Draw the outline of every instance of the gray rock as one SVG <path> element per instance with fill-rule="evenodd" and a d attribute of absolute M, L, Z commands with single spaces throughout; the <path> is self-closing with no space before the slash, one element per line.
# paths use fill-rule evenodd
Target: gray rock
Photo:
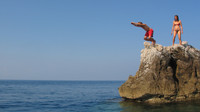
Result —
<path fill-rule="evenodd" d="M 137 71 L 135 76 L 129 76 L 128 80 L 124 84 L 119 87 L 119 92 L 120 96 L 127 99 L 131 99 L 137 102 L 142 102 L 157 103 L 168 102 L 185 101 L 189 100 L 200 99 L 200 51 L 196 49 L 190 45 L 186 42 L 181 45 L 177 45 L 165 47 L 164 46 L 156 44 L 154 48 L 150 43 L 144 42 L 145 47 L 141 52 L 141 57 L 139 70 Z"/>

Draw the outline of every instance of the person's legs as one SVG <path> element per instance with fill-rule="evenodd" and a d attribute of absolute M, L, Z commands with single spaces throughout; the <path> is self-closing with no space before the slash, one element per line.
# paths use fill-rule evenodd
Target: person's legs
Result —
<path fill-rule="evenodd" d="M 151 41 L 154 46 L 156 42 L 150 35 L 149 37 L 145 36 L 144 35 L 144 40 L 149 41 Z"/>
<path fill-rule="evenodd" d="M 155 45 L 156 43 L 156 41 L 152 38 L 154 37 L 149 36 L 149 38 L 147 40 L 152 42 L 152 45 Z"/>
<path fill-rule="evenodd" d="M 147 36 L 144 36 L 144 40 L 148 41 L 148 40 Z"/>
<path fill-rule="evenodd" d="M 175 39 L 177 32 L 178 31 L 174 31 L 173 41 L 173 45 L 174 45 Z"/>
<path fill-rule="evenodd" d="M 150 36 L 149 36 L 148 40 L 152 42 L 153 45 L 155 45 L 156 41 Z"/>
<path fill-rule="evenodd" d="M 149 37 L 148 35 L 149 39 L 148 37 L 149 41 L 151 41 L 154 46 L 156 42 L 153 38 L 153 29 L 151 29 L 148 31 L 149 35 Z"/>
<path fill-rule="evenodd" d="M 181 31 L 178 31 L 179 44 L 182 45 L 181 36 Z"/>
<path fill-rule="evenodd" d="M 144 40 L 149 41 L 151 41 L 154 46 L 156 42 L 152 37 L 153 37 L 153 29 L 152 29 L 148 31 L 147 31 L 144 37 Z"/>

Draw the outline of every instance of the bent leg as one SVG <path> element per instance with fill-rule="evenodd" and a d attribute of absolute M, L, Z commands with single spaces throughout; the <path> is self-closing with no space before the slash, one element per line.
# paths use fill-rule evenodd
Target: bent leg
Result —
<path fill-rule="evenodd" d="M 154 46 L 156 42 L 151 36 L 150 36 L 149 37 L 149 41 L 151 41 Z"/>
<path fill-rule="evenodd" d="M 148 36 L 144 36 L 144 40 L 149 41 L 147 37 Z"/>

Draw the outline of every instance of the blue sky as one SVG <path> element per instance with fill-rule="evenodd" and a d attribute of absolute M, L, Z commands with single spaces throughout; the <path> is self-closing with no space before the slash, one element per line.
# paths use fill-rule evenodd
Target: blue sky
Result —
<path fill-rule="evenodd" d="M 129 23 L 133 21 L 136 22 L 141 21 L 154 29 L 154 36 L 158 43 L 164 46 L 168 46 L 172 45 L 172 36 L 170 36 L 174 14 L 178 14 L 183 24 L 183 31 L 182 40 L 185 41 L 197 48 L 200 49 L 199 36 L 200 17 L 199 13 L 200 9 L 199 5 L 200 1 L 196 0 L 187 1 L 179 0 L 164 0 L 166 1 L 158 0 L 95 0 L 0 0 L 0 13 L 1 17 L 0 26 L 0 79 L 35 80 L 126 80 L 129 75 L 135 75 L 140 63 L 140 51 L 144 48 L 143 43 L 144 42 L 143 37 L 145 33 L 142 29 L 134 27 Z M 176 38 L 176 43 L 178 43 L 178 38 Z"/>

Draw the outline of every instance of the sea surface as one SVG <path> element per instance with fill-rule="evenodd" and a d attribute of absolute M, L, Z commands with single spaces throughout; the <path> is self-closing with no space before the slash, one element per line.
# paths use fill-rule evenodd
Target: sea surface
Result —
<path fill-rule="evenodd" d="M 124 101 L 119 95 L 118 91 L 118 87 L 126 81 L 36 81 L 14 80 L 0 80 L 0 112 L 200 112 L 200 102 L 195 102 L 179 103 L 152 105 L 140 103 L 136 103 L 129 101 Z"/>

